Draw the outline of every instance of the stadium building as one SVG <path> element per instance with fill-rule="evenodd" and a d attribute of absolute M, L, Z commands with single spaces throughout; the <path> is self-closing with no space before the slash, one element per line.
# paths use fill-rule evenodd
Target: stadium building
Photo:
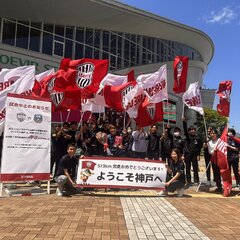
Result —
<path fill-rule="evenodd" d="M 13 0 L 1 1 L 0 16 L 0 68 L 12 68 L 24 65 L 36 65 L 37 72 L 41 72 L 53 67 L 57 68 L 61 59 L 65 57 L 74 59 L 85 58 L 108 59 L 110 63 L 109 72 L 117 74 L 124 74 L 134 68 L 135 75 L 157 71 L 162 64 L 167 64 L 169 99 L 168 112 L 165 117 L 170 119 L 172 124 L 181 118 L 182 106 L 181 96 L 174 95 L 172 91 L 173 85 L 173 61 L 176 55 L 189 56 L 188 84 L 198 81 L 203 86 L 203 76 L 213 56 L 214 48 L 213 42 L 206 34 L 199 30 L 165 18 L 129 6 L 113 0 L 47 0 L 35 1 L 23 0 L 19 1 Z M 212 109 L 214 100 L 214 90 L 202 89 L 202 96 L 204 105 Z"/>

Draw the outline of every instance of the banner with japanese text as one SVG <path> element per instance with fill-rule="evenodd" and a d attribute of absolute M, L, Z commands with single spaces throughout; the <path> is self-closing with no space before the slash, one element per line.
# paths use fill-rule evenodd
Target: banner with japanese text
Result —
<path fill-rule="evenodd" d="M 83 187 L 106 188 L 130 188 L 153 189 L 161 189 L 166 188 L 164 184 L 166 180 L 166 169 L 165 164 L 158 161 L 146 160 L 135 159 L 119 158 L 97 158 L 92 157 L 88 158 L 80 159 L 78 168 L 77 179 L 77 184 Z"/>
<path fill-rule="evenodd" d="M 34 97 L 11 94 L 7 96 L 6 105 L 6 118 L 4 136 L 2 157 L 1 176 L 1 181 L 50 180 L 50 151 L 51 129 L 51 103 Z"/>

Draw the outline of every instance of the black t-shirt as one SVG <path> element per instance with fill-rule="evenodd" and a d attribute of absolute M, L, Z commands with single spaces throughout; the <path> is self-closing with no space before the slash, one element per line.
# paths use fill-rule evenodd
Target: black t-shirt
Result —
<path fill-rule="evenodd" d="M 64 169 L 68 169 L 67 170 L 71 178 L 74 179 L 76 174 L 76 167 L 78 163 L 78 157 L 77 159 L 74 155 L 71 159 L 70 156 L 67 154 L 63 156 L 60 161 L 56 176 L 65 175 L 64 173 Z"/>
<path fill-rule="evenodd" d="M 170 167 L 171 171 L 172 169 L 172 176 L 174 176 L 178 173 L 180 173 L 181 174 L 177 180 L 178 180 L 185 184 L 185 178 L 184 167 L 184 163 L 181 161 L 176 162 L 172 161 L 171 160 Z"/>

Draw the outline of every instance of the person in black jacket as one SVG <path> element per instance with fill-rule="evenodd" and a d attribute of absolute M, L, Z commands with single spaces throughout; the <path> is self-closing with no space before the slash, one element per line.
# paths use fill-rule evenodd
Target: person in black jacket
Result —
<path fill-rule="evenodd" d="M 159 160 L 159 151 L 160 137 L 157 133 L 158 127 L 156 125 L 152 125 L 150 129 L 150 132 L 147 138 L 145 139 L 149 140 L 148 145 L 148 151 L 147 149 L 148 159 L 151 160 Z"/>
<path fill-rule="evenodd" d="M 194 183 L 198 185 L 199 180 L 198 167 L 198 162 L 200 159 L 200 152 L 203 144 L 202 140 L 200 136 L 196 134 L 196 129 L 193 125 L 187 128 L 187 122 L 185 118 L 183 118 L 183 125 L 185 137 L 186 137 L 184 149 L 184 153 L 186 168 L 186 176 L 187 184 L 191 184 L 191 164 L 193 168 L 194 178 Z"/>

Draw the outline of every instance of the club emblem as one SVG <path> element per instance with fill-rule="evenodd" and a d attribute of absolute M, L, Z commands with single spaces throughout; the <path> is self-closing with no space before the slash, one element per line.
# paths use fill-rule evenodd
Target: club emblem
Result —
<path fill-rule="evenodd" d="M 151 118 L 152 119 L 154 119 L 156 111 L 156 104 L 150 104 L 146 107 L 147 109 L 147 111 L 149 115 Z"/>
<path fill-rule="evenodd" d="M 50 98 L 51 96 L 52 103 L 57 107 L 61 104 L 64 98 L 64 93 L 62 92 L 53 92 L 55 93 L 51 93 Z"/>
<path fill-rule="evenodd" d="M 122 105 L 124 109 L 125 96 L 128 94 L 126 93 L 128 93 L 134 88 L 132 87 L 134 86 L 130 85 L 128 86 L 122 90 L 121 95 L 122 93 Z"/>
<path fill-rule="evenodd" d="M 41 123 L 43 120 L 43 116 L 40 114 L 35 114 L 34 117 L 34 122 L 39 123 Z"/>
<path fill-rule="evenodd" d="M 177 65 L 177 80 L 179 81 L 180 78 L 182 73 L 183 68 L 183 64 L 181 60 Z"/>
<path fill-rule="evenodd" d="M 22 121 L 26 120 L 26 114 L 22 113 L 17 113 L 16 117 L 17 115 L 17 120 L 20 122 L 24 122 Z"/>
<path fill-rule="evenodd" d="M 54 85 L 55 87 L 55 82 L 56 78 L 52 78 L 49 82 L 47 88 L 50 95 L 53 91 Z"/>
<path fill-rule="evenodd" d="M 84 63 L 78 66 L 77 67 L 77 75 L 76 82 L 79 88 L 83 89 L 90 85 L 92 81 L 94 70 L 95 67 L 94 66 L 92 63 Z"/>

